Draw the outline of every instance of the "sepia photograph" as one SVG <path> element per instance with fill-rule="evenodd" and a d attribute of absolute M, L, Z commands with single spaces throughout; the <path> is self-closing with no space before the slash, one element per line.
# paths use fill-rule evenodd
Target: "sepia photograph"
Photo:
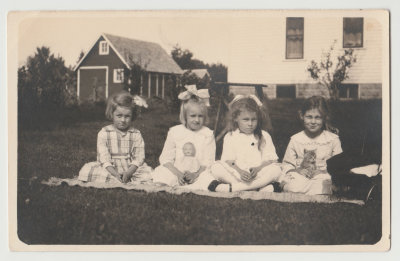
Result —
<path fill-rule="evenodd" d="M 300 251 L 386 251 L 390 249 L 391 181 L 390 131 L 389 11 L 371 10 L 273 10 L 19 11 L 9 12 L 7 19 L 8 89 L 9 127 L 9 248 L 16 251 L 91 251 L 95 250 L 150 251 Z"/>

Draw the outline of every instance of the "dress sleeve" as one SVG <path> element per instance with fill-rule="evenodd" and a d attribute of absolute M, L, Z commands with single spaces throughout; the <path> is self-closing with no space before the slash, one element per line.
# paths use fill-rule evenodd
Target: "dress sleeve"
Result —
<path fill-rule="evenodd" d="M 107 146 L 107 132 L 103 130 L 102 130 L 98 133 L 97 142 L 97 156 L 98 160 L 104 168 L 108 167 L 113 165 L 112 162 L 110 153 Z"/>
<path fill-rule="evenodd" d="M 296 150 L 295 151 L 294 141 L 291 139 L 286 150 L 282 163 L 282 167 L 283 173 L 287 173 L 289 170 L 297 168 L 296 167 L 296 161 L 298 157 Z"/>
<path fill-rule="evenodd" d="M 221 158 L 221 161 L 232 160 L 236 160 L 236 157 L 233 144 L 231 143 L 233 142 L 231 133 L 228 132 L 225 136 L 224 138 L 223 147 Z"/>
<path fill-rule="evenodd" d="M 176 155 L 176 143 L 173 137 L 173 134 L 171 130 L 169 130 L 162 152 L 159 158 L 160 164 L 163 165 L 166 163 L 170 162 L 173 164 L 174 164 Z"/>
<path fill-rule="evenodd" d="M 339 137 L 335 138 L 332 142 L 332 147 L 333 151 L 332 152 L 332 156 L 334 156 L 343 152 L 341 145 L 341 143 Z"/>
<path fill-rule="evenodd" d="M 131 164 L 132 164 L 138 167 L 142 165 L 144 161 L 145 157 L 145 145 L 144 141 L 140 132 L 136 133 L 135 132 L 132 149 L 132 160 Z"/>
<path fill-rule="evenodd" d="M 278 157 L 276 153 L 275 147 L 272 140 L 271 136 L 267 133 L 266 132 L 264 133 L 263 131 L 263 136 L 265 140 L 265 145 L 262 150 L 262 159 L 263 161 L 278 160 Z"/>
<path fill-rule="evenodd" d="M 215 139 L 213 134 L 211 132 L 211 134 L 207 139 L 205 146 L 204 145 L 205 154 L 202 155 L 206 155 L 205 160 L 206 167 L 210 167 L 214 162 L 215 160 L 216 148 L 216 144 Z"/>

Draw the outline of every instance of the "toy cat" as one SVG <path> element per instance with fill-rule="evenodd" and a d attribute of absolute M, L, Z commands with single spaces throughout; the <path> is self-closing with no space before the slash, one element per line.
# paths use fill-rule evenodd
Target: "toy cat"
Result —
<path fill-rule="evenodd" d="M 314 176 L 317 172 L 316 163 L 316 149 L 312 150 L 309 150 L 305 149 L 304 152 L 304 156 L 303 160 L 300 165 L 300 167 L 296 169 L 297 172 L 302 175 L 310 179 L 314 177 Z"/>

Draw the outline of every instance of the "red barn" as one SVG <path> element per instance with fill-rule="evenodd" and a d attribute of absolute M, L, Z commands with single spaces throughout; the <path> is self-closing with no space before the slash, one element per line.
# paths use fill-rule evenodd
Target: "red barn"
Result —
<path fill-rule="evenodd" d="M 139 65 L 145 73 L 141 74 L 141 81 L 140 94 L 147 97 L 158 96 L 164 98 L 166 86 L 166 82 L 171 79 L 176 83 L 176 76 L 181 75 L 183 71 L 160 45 L 155 43 L 137 40 L 106 34 L 102 34 L 86 54 L 82 58 L 75 67 L 77 74 L 77 93 L 79 100 L 98 100 L 107 99 L 110 95 L 123 89 L 124 83 L 124 69 L 130 69 L 133 64 Z"/>

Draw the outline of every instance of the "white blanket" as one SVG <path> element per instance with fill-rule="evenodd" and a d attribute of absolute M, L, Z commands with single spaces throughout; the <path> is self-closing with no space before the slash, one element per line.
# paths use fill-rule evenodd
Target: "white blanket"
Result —
<path fill-rule="evenodd" d="M 283 192 L 279 193 L 272 192 L 256 191 L 225 192 L 214 192 L 199 190 L 193 190 L 185 189 L 185 187 L 173 187 L 158 185 L 150 182 L 146 184 L 136 183 L 129 183 L 125 184 L 119 183 L 106 183 L 84 182 L 77 180 L 77 178 L 71 179 L 64 179 L 53 177 L 46 181 L 42 181 L 42 183 L 51 186 L 60 186 L 62 183 L 70 186 L 75 186 L 101 188 L 123 188 L 129 190 L 145 191 L 150 193 L 163 191 L 173 194 L 193 193 L 199 195 L 214 197 L 229 198 L 233 198 L 237 197 L 242 199 L 261 200 L 265 199 L 283 202 L 304 202 L 327 203 L 336 203 L 341 202 L 364 205 L 364 201 L 360 200 L 352 200 L 340 198 L 330 195 L 308 195 L 297 193 L 287 193 Z"/>

